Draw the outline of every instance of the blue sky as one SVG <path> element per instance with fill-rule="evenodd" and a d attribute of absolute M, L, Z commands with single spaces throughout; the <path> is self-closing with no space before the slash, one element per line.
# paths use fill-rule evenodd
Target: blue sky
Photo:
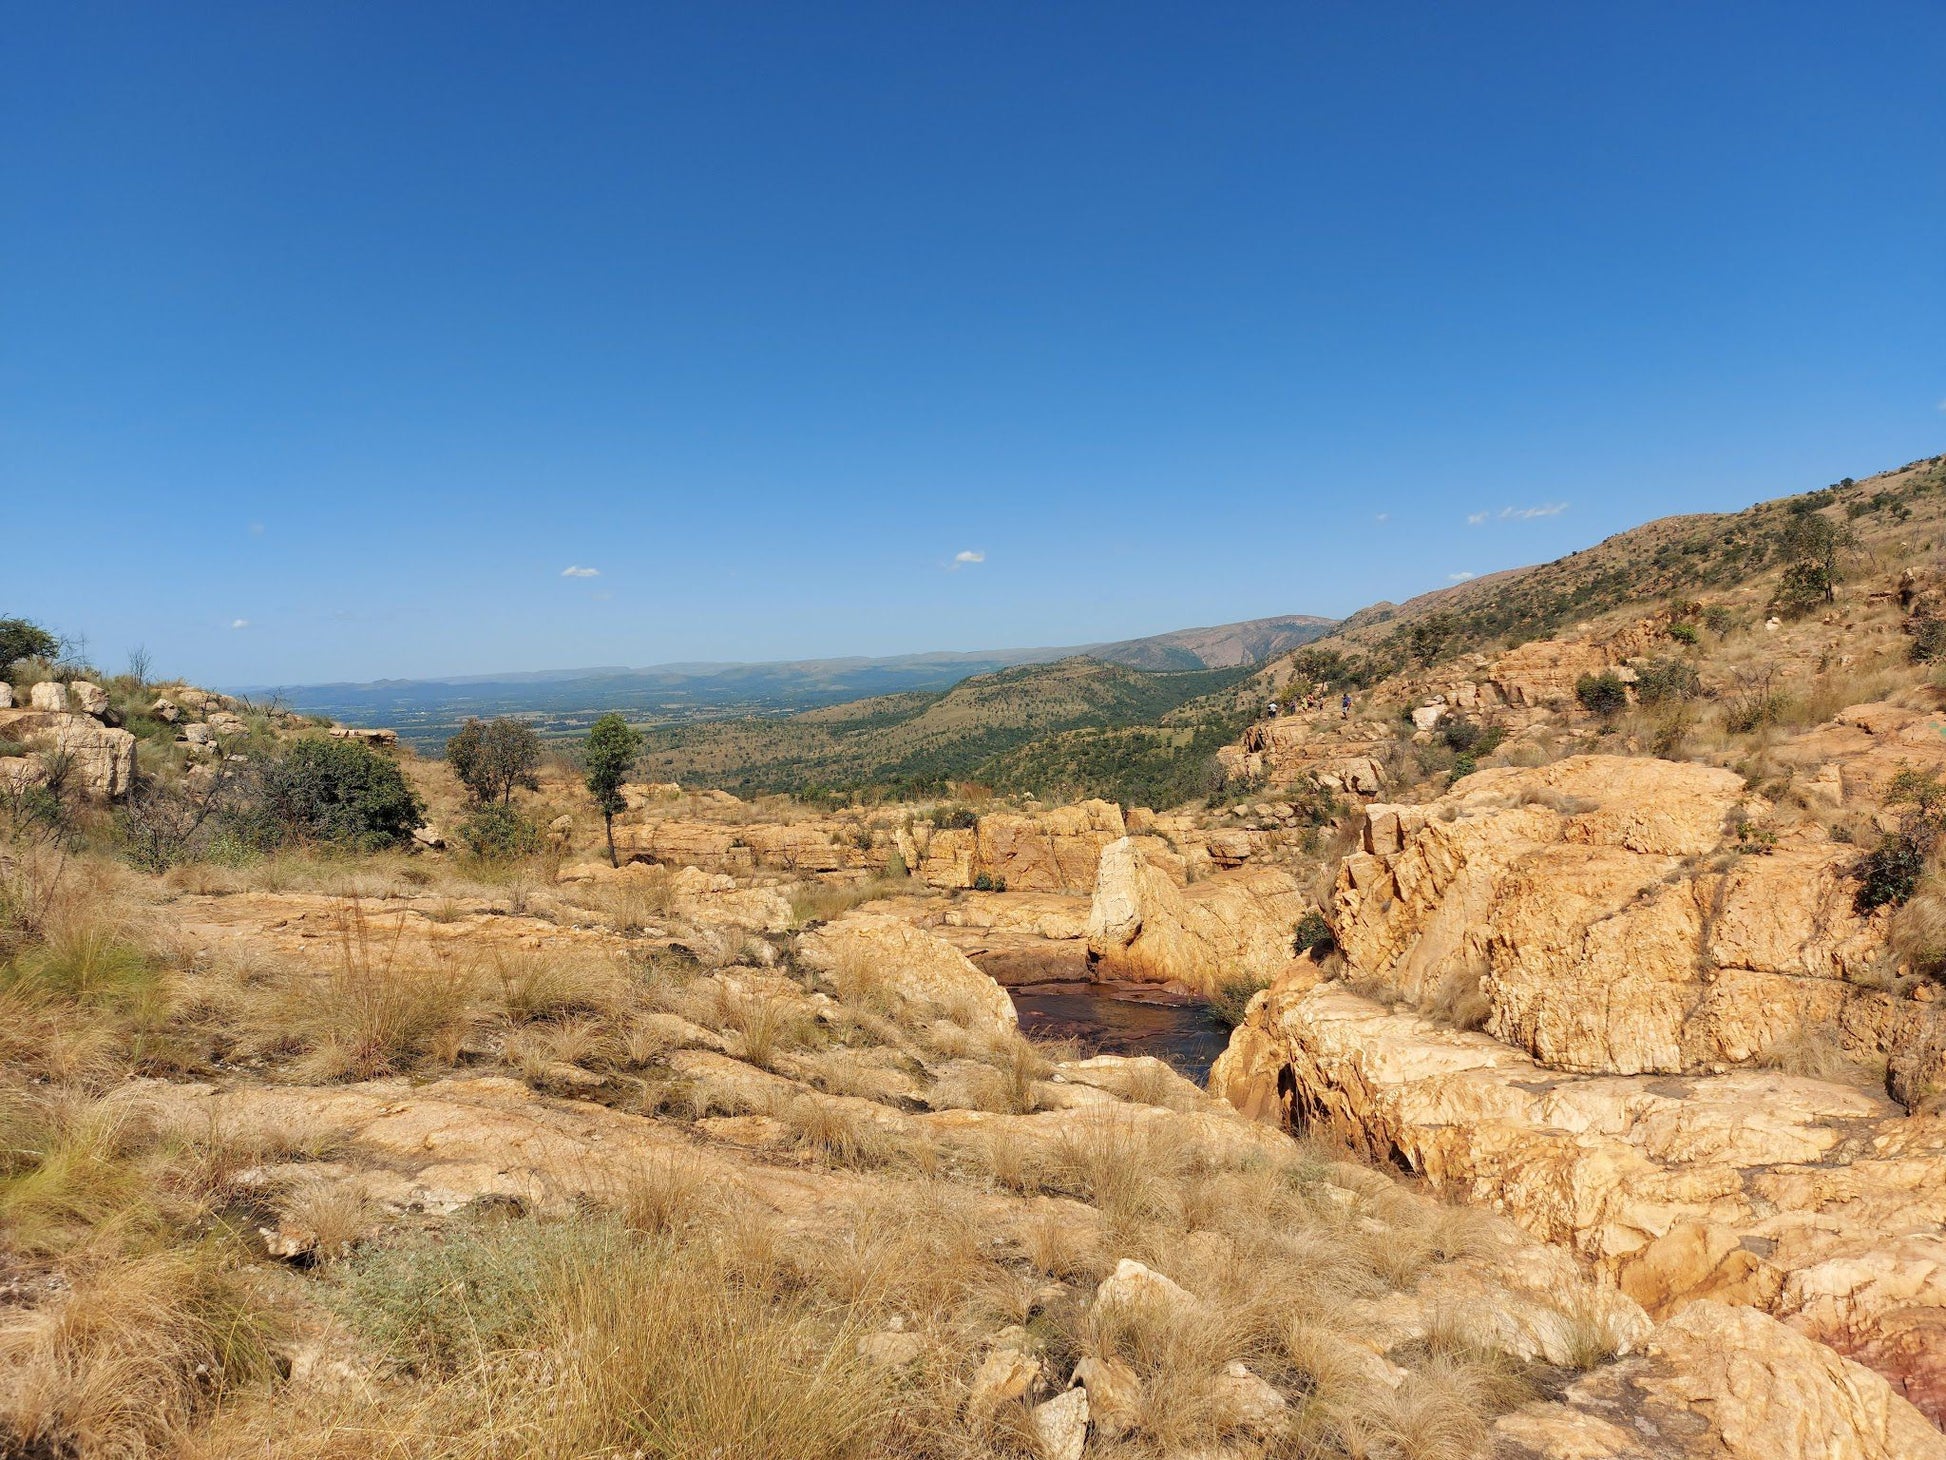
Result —
<path fill-rule="evenodd" d="M 0 62 L 0 607 L 80 635 L 110 668 L 140 642 L 162 668 L 216 683 L 281 683 L 687 659 L 747 659 L 1092 641 L 1283 612 L 1336 613 L 1581 546 L 1646 518 L 1798 491 L 1946 449 L 1946 17 L 1937 4 L 1067 4 L 98 6 L 17 6 Z"/>

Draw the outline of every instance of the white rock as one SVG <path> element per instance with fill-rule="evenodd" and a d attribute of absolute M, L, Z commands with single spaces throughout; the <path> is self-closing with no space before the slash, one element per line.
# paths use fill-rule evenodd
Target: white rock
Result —
<path fill-rule="evenodd" d="M 12 686 L 4 681 L 0 681 L 0 709 L 14 708 L 14 700 Z"/>
<path fill-rule="evenodd" d="M 1082 1359 L 1075 1368 L 1072 1382 L 1086 1389 L 1089 1395 L 1091 1419 L 1097 1434 L 1106 1439 L 1117 1439 L 1133 1427 L 1138 1417 L 1141 1398 L 1141 1381 L 1126 1363 L 1118 1359 L 1091 1356 Z"/>
<path fill-rule="evenodd" d="M 99 717 L 109 710 L 109 698 L 105 690 L 95 683 L 84 680 L 74 680 L 67 686 L 71 708 L 77 712 Z"/>
<path fill-rule="evenodd" d="M 891 1369 L 904 1368 L 917 1361 L 923 1351 L 923 1341 L 919 1335 L 895 1329 L 889 1329 L 860 1338 L 857 1346 L 859 1354 L 876 1367 Z"/>
<path fill-rule="evenodd" d="M 1169 1278 L 1132 1259 L 1122 1259 L 1111 1274 L 1098 1285 L 1094 1301 L 1096 1309 L 1130 1306 L 1144 1307 L 1153 1305 L 1166 1311 L 1190 1311 L 1199 1306 L 1197 1299 Z"/>
<path fill-rule="evenodd" d="M 987 1413 L 1005 1403 L 1026 1395 L 1039 1377 L 1041 1366 L 1038 1360 L 1012 1347 L 998 1347 L 988 1354 L 971 1383 L 968 1401 L 968 1412 L 975 1415 Z"/>
<path fill-rule="evenodd" d="M 1284 1396 L 1240 1362 L 1231 1362 L 1213 1385 L 1213 1397 L 1227 1424 L 1235 1428 L 1262 1430 L 1274 1427 L 1283 1417 L 1288 1407 Z"/>
<path fill-rule="evenodd" d="M 69 711 L 69 701 L 66 687 L 55 681 L 45 681 L 34 684 L 30 691 L 30 704 L 33 709 L 52 712 L 65 713 Z"/>
<path fill-rule="evenodd" d="M 1089 1413 L 1088 1392 L 1082 1388 L 1072 1388 L 1035 1408 L 1032 1413 L 1032 1421 L 1042 1454 L 1048 1460 L 1081 1460 L 1086 1443 Z"/>

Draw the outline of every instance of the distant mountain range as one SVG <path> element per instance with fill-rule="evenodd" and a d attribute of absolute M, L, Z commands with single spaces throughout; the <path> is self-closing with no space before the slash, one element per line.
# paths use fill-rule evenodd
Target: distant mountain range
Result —
<path fill-rule="evenodd" d="M 245 687 L 241 692 L 354 724 L 393 726 L 411 740 L 435 741 L 469 716 L 523 715 L 547 730 L 572 733 L 606 710 L 619 709 L 640 720 L 670 723 L 748 714 L 785 715 L 859 699 L 904 692 L 944 690 L 974 675 L 1081 656 L 1151 672 L 1232 668 L 1261 662 L 1332 632 L 1337 621 L 1311 615 L 1288 615 L 1101 644 L 756 663 L 681 662 L 637 668 L 613 666 L 319 685 Z"/>

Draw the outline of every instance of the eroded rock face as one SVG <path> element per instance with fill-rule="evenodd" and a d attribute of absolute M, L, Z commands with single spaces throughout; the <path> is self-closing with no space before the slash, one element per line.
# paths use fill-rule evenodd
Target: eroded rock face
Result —
<path fill-rule="evenodd" d="M 1375 1157 L 1402 1161 L 1443 1191 L 1502 1209 L 1535 1236 L 1572 1248 L 1609 1273 L 1654 1315 L 1672 1315 L 1700 1297 L 1754 1305 L 1874 1367 L 1932 1416 L 1946 1415 L 1946 1330 L 1939 1274 L 1946 1271 L 1946 1119 L 1905 1115 L 1882 1096 L 1767 1070 L 1657 1079 L 1563 1074 L 1486 1035 L 1456 1031 L 1414 1014 L 1392 1012 L 1299 965 L 1262 996 L 1212 1072 L 1210 1090 L 1248 1114 L 1332 1127 Z"/>
<path fill-rule="evenodd" d="M 1331 919 L 1353 975 L 1380 977 L 1413 1003 L 1456 976 L 1477 978 L 1489 1009 L 1487 1031 L 1556 1069 L 1616 1073 L 1666 1073 L 1749 1060 L 1816 1023 L 1828 1023 L 1850 996 L 1842 981 L 1866 969 L 1882 944 L 1882 929 L 1853 910 L 1855 849 L 1830 843 L 1779 847 L 1767 856 L 1737 856 L 1726 829 L 1733 812 L 1751 805 L 1740 778 L 1728 770 L 1642 758 L 1579 756 L 1536 769 L 1499 768 L 1475 773 L 1430 807 L 1372 807 L 1363 851 L 1345 859 L 1334 893 Z"/>
<path fill-rule="evenodd" d="M 1277 868 L 1247 868 L 1219 873 L 1184 887 L 1144 847 L 1144 839 L 1124 837 L 1104 847 L 1086 931 L 1090 956 L 1106 975 L 1134 980 L 1177 984 L 1197 992 L 1211 993 L 1234 978 L 1268 978 L 1290 960 L 1292 933 L 1307 904 L 1293 876 Z"/>
<path fill-rule="evenodd" d="M 1127 833 L 1120 808 L 1112 802 L 1092 800 L 1032 815 L 997 813 L 981 816 L 976 827 L 975 875 L 983 871 L 994 881 L 1004 881 L 1009 890 L 1085 894 L 1092 890 L 1102 848 Z"/>

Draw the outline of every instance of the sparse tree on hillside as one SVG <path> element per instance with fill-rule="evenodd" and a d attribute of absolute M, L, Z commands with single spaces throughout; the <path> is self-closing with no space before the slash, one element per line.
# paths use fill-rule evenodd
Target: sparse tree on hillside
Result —
<path fill-rule="evenodd" d="M 601 716 L 591 728 L 585 751 L 586 783 L 604 817 L 611 866 L 619 865 L 613 835 L 613 817 L 627 807 L 620 790 L 643 745 L 643 735 L 628 725 L 620 712 L 611 711 Z"/>
<path fill-rule="evenodd" d="M 3 673 L 18 661 L 31 658 L 52 659 L 60 652 L 60 642 L 56 637 L 32 622 L 21 618 L 0 618 L 0 673 Z"/>
<path fill-rule="evenodd" d="M 1851 527 L 1815 510 L 1808 502 L 1794 503 L 1780 532 L 1779 545 L 1786 564 L 1779 590 L 1779 606 L 1803 612 L 1817 602 L 1835 602 L 1835 586 L 1842 554 L 1856 545 L 1857 538 Z"/>
<path fill-rule="evenodd" d="M 476 802 L 510 804 L 514 788 L 539 789 L 536 771 L 542 754 L 538 735 L 528 724 L 503 716 L 487 723 L 472 718 L 447 742 L 446 757 L 455 774 Z"/>

